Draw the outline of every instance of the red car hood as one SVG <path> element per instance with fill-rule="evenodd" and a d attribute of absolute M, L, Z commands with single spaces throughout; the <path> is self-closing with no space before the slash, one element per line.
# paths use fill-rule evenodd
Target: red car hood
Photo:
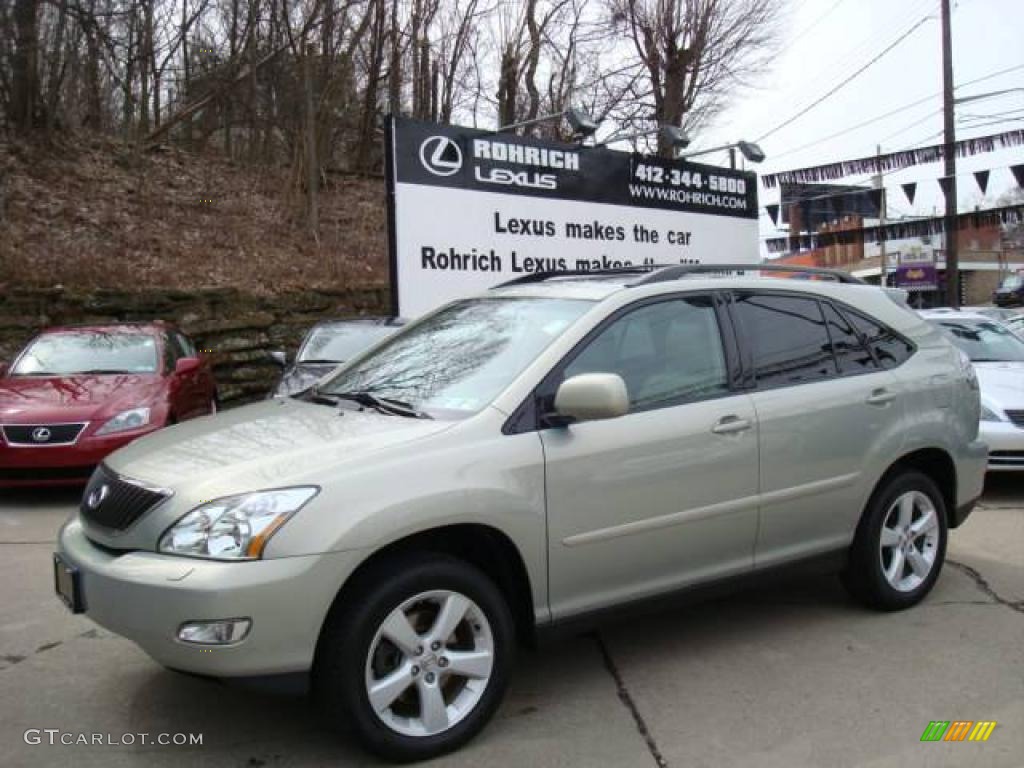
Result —
<path fill-rule="evenodd" d="M 156 374 L 95 374 L 54 377 L 17 376 L 0 377 L 0 423 L 45 423 L 87 421 L 108 418 L 126 409 L 149 404 L 163 386 L 163 378 Z"/>

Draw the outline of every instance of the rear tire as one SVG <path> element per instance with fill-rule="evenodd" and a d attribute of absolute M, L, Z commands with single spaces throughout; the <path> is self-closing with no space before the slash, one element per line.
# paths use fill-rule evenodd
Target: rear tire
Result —
<path fill-rule="evenodd" d="M 859 525 L 850 553 L 849 563 L 843 574 L 843 583 L 854 597 L 871 608 L 887 611 L 901 610 L 919 603 L 934 586 L 943 565 L 947 540 L 946 506 L 941 493 L 932 479 L 918 471 L 909 470 L 891 476 L 875 491 Z"/>
<path fill-rule="evenodd" d="M 444 555 L 414 554 L 387 560 L 360 575 L 347 591 L 351 597 L 332 608 L 320 636 L 313 673 L 313 693 L 330 728 L 352 731 L 366 749 L 386 759 L 403 762 L 427 759 L 452 751 L 470 740 L 489 721 L 504 695 L 514 652 L 515 635 L 511 612 L 501 592 L 484 573 L 462 561 Z"/>

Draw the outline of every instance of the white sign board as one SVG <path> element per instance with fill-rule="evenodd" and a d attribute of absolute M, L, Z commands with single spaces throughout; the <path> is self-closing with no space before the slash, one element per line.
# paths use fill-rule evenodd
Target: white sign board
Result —
<path fill-rule="evenodd" d="M 753 173 L 580 146 L 555 144 L 507 134 L 498 134 L 396 118 L 390 122 L 388 148 L 389 220 L 394 312 L 412 318 L 453 299 L 478 293 L 502 282 L 538 271 L 589 271 L 609 267 L 648 264 L 753 263 L 759 262 L 756 179 Z"/>

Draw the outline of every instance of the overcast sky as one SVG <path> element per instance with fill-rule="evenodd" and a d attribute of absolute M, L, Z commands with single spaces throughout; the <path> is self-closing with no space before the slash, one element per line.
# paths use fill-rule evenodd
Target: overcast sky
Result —
<path fill-rule="evenodd" d="M 760 141 L 769 159 L 755 170 L 762 174 L 873 154 L 878 143 L 884 152 L 942 142 L 941 31 L 938 0 L 789 0 L 778 56 L 771 71 L 764 73 L 758 86 L 739 97 L 697 144 L 710 146 L 740 139 L 756 140 L 781 122 L 801 113 L 797 120 Z M 954 79 L 959 97 L 1018 87 L 1022 91 L 958 106 L 957 139 L 968 138 L 1024 127 L 1024 0 L 957 0 L 953 12 Z M 1007 165 L 1024 162 L 1024 146 L 957 160 L 960 210 L 995 204 L 993 199 L 1016 185 Z M 891 218 L 907 215 L 931 215 L 943 198 L 936 179 L 943 174 L 941 162 L 911 168 L 885 176 Z M 884 57 L 817 107 L 804 112 L 805 108 L 867 62 L 926 16 L 933 16 Z M 762 238 L 777 233 L 762 206 L 778 201 L 778 191 L 760 189 Z M 920 100 L 924 102 L 845 134 L 808 146 L 841 131 Z M 992 168 L 987 200 L 981 197 L 971 171 Z M 915 204 L 910 206 L 898 185 L 909 181 L 919 182 Z M 1017 66 L 1021 68 L 974 84 L 965 83 Z M 840 183 L 864 183 L 870 177 L 860 176 L 836 181 Z M 706 157 L 708 162 L 726 162 L 724 155 Z"/>

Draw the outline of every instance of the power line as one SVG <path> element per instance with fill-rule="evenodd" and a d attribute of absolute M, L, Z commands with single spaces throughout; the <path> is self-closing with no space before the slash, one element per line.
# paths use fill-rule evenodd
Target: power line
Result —
<path fill-rule="evenodd" d="M 834 4 L 807 27 L 800 32 L 788 42 L 788 46 L 793 46 L 797 41 L 801 39 L 809 32 L 817 26 L 822 21 L 838 8 L 845 0 L 837 0 Z"/>
<path fill-rule="evenodd" d="M 778 158 L 793 154 L 839 137 L 925 103 L 930 100 L 941 96 L 941 92 L 936 91 L 928 96 L 912 102 L 837 132 L 792 149 L 772 153 L 771 157 L 773 161 Z M 994 72 L 975 79 L 963 82 L 955 87 L 958 89 L 993 79 L 1002 75 L 1024 69 L 1024 63 Z"/>
<path fill-rule="evenodd" d="M 783 122 L 777 125 L 756 139 L 758 143 L 794 122 L 811 110 L 818 106 L 841 89 L 851 82 L 901 43 L 932 17 L 927 15 L 919 20 L 909 29 L 888 46 L 849 76 L 841 81 L 835 86 L 809 105 Z"/>

